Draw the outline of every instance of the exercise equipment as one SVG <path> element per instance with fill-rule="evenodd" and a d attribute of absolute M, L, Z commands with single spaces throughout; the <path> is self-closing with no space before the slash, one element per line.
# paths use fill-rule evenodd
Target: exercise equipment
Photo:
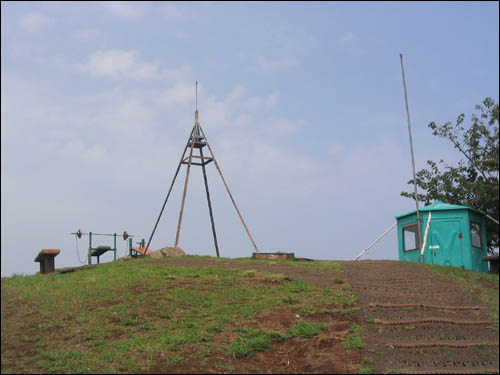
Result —
<path fill-rule="evenodd" d="M 91 233 L 93 232 L 83 233 L 80 229 L 76 232 L 70 233 L 71 235 L 75 235 L 79 240 L 83 235 L 87 235 L 89 238 L 88 261 L 88 264 L 92 264 L 91 261 L 91 257 L 97 257 L 97 263 L 100 264 L 100 256 L 105 253 L 109 251 L 114 252 L 114 260 L 116 260 L 117 249 L 116 240 L 118 235 L 117 233 L 111 234 Z M 95 247 L 92 246 L 92 236 L 112 236 L 114 241 L 113 243 L 114 245 L 113 247 L 105 245 L 102 245 Z M 127 240 L 131 241 L 131 237 L 135 237 L 133 235 L 129 235 L 125 230 L 121 236 L 123 240 Z"/>

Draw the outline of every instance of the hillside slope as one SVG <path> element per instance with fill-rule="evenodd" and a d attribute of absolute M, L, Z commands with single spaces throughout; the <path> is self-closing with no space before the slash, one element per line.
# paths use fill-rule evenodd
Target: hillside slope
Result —
<path fill-rule="evenodd" d="M 414 343 L 426 338 L 428 324 L 447 324 L 443 322 L 414 322 L 392 325 L 377 320 L 415 319 L 446 317 L 489 322 L 469 325 L 453 324 L 455 341 L 475 345 L 451 349 L 455 355 L 467 358 L 460 370 L 498 372 L 498 355 L 491 354 L 498 349 L 498 309 L 494 309 L 495 298 L 498 305 L 498 277 L 468 272 L 448 278 L 440 275 L 433 269 L 421 265 L 386 261 L 361 262 L 233 260 L 190 256 L 163 259 L 128 259 L 97 266 L 77 268 L 74 272 L 2 278 L 1 337 L 2 373 L 132 373 L 363 373 L 391 371 L 404 372 L 418 366 L 412 358 L 418 353 L 423 368 L 453 369 L 444 359 L 450 348 L 437 345 L 432 347 L 400 348 L 396 339 Z M 460 294 L 460 300 L 436 298 L 429 292 L 426 297 L 403 298 L 405 290 L 420 293 L 433 289 L 452 291 L 450 295 Z M 403 303 L 436 305 L 441 308 L 409 306 L 402 307 L 372 306 L 373 303 L 397 305 Z M 470 310 L 452 309 L 460 305 L 478 307 Z M 471 293 L 468 285 L 474 285 L 480 292 Z M 381 327 L 385 333 L 377 334 Z"/>

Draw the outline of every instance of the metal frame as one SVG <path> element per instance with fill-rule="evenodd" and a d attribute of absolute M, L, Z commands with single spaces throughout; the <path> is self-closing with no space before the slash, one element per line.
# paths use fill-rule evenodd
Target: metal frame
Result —
<path fill-rule="evenodd" d="M 174 176 L 166 197 L 163 204 L 146 247 L 148 249 L 153 237 L 179 172 L 181 165 L 186 164 L 187 168 L 181 205 L 179 216 L 175 243 L 175 247 L 179 245 L 181 227 L 185 202 L 191 167 L 192 165 L 201 166 L 202 168 L 208 206 L 215 248 L 217 257 L 220 257 L 211 201 L 208 185 L 206 170 L 205 166 L 213 161 L 216 168 L 220 175 L 227 192 L 240 219 L 256 252 L 260 252 L 259 251 L 239 210 L 226 182 L 212 150 L 207 140 L 204 132 L 199 122 L 198 111 L 196 107 L 195 114 L 195 123 L 191 131 Z M 204 156 L 202 149 L 207 145 L 211 157 Z M 192 155 L 195 148 L 199 150 L 199 155 Z M 186 152 L 189 147 L 189 156 L 185 157 Z M 198 159 L 200 162 L 193 162 L 193 159 Z"/>
<path fill-rule="evenodd" d="M 92 246 L 92 232 L 88 232 L 89 240 L 88 260 L 88 264 L 91 264 L 91 257 L 96 255 L 97 259 L 97 264 L 101 263 L 100 262 L 100 256 L 106 252 L 109 251 L 113 251 L 114 253 L 114 260 L 116 260 L 117 247 L 116 244 L 116 239 L 117 233 L 113 234 L 114 243 L 114 247 L 105 250 L 103 248 L 98 248 L 100 247 L 94 248 Z M 100 250 L 104 250 L 104 251 L 100 252 L 98 251 Z M 100 234 L 95 234 L 98 235 Z"/>

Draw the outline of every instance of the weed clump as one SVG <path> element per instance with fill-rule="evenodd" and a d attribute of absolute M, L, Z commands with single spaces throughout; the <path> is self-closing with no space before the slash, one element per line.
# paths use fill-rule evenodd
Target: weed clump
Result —
<path fill-rule="evenodd" d="M 354 324 L 350 326 L 349 331 L 351 332 L 347 337 L 345 342 L 347 347 L 351 349 L 361 349 L 362 345 L 362 341 L 360 333 L 361 327 L 355 324 Z"/>
<path fill-rule="evenodd" d="M 313 322 L 303 321 L 298 323 L 294 328 L 288 329 L 288 333 L 290 337 L 296 337 L 311 338 L 320 334 L 325 327 L 325 323 L 319 322 Z"/>

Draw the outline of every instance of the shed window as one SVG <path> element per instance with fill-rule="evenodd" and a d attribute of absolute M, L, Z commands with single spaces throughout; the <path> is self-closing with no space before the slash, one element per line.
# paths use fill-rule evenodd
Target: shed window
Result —
<path fill-rule="evenodd" d="M 470 221 L 470 225 L 471 241 L 472 247 L 478 248 L 482 248 L 482 247 L 481 224 Z"/>
<path fill-rule="evenodd" d="M 403 227 L 403 233 L 404 251 L 416 250 L 420 248 L 420 240 L 418 230 L 418 226 L 416 223 Z"/>

